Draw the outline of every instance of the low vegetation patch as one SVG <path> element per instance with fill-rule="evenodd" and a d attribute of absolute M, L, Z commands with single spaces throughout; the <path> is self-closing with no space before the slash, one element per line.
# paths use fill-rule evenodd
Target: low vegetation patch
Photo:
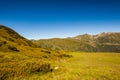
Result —
<path fill-rule="evenodd" d="M 46 73 L 50 71 L 51 71 L 51 67 L 50 63 L 43 60 L 42 59 L 32 58 L 28 56 L 22 55 L 18 53 L 6 53 L 0 52 L 0 80 L 8 80 L 10 78 L 12 79 L 16 77 L 23 77 L 28 76 L 35 73 L 41 73 L 39 74 L 44 73 Z"/>
<path fill-rule="evenodd" d="M 43 50 L 37 49 L 36 50 L 32 50 L 32 52 L 28 50 L 28 53 L 27 51 L 23 52 L 0 52 L 0 80 L 17 80 L 21 79 L 20 80 L 24 78 L 28 77 L 32 75 L 39 74 L 40 76 L 46 73 L 50 72 L 50 73 L 54 71 L 54 67 L 53 66 L 52 61 L 54 61 L 62 59 L 67 59 L 64 57 L 70 57 L 70 56 L 64 53 L 62 53 L 58 51 L 58 54 L 57 51 L 48 50 L 42 49 Z M 10 47 L 10 49 L 14 50 L 13 47 Z"/>

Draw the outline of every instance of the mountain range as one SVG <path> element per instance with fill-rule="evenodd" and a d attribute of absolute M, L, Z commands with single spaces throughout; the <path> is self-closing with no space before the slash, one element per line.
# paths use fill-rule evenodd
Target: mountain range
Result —
<path fill-rule="evenodd" d="M 54 50 L 58 50 L 73 51 L 78 51 L 93 52 L 120 52 L 120 32 L 105 32 L 95 35 L 91 35 L 87 34 L 79 35 L 74 37 L 64 38 L 60 38 L 44 39 L 36 40 L 32 40 L 32 42 L 36 43 L 39 47 L 46 48 L 50 48 Z"/>
<path fill-rule="evenodd" d="M 29 40 L 20 35 L 16 32 L 10 28 L 6 27 L 7 26 L 0 25 L 0 51 L 6 52 L 13 51 L 15 52 L 28 51 L 32 49 L 33 49 L 33 51 L 36 49 L 45 49 L 45 47 L 48 51 L 48 49 L 55 50 L 72 51 L 77 51 L 94 52 L 120 52 L 120 32 L 105 32 L 95 35 L 91 35 L 87 34 L 79 35 L 74 37 L 62 38 L 43 39 L 37 40 Z"/>

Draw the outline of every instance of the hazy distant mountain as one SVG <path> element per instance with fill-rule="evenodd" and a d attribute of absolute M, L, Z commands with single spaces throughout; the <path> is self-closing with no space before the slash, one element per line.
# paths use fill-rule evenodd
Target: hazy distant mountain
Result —
<path fill-rule="evenodd" d="M 33 40 L 33 42 L 39 45 L 39 47 L 48 48 L 54 49 L 54 50 L 58 49 L 56 50 L 61 50 L 76 51 L 92 51 L 96 52 L 94 51 L 99 52 L 120 52 L 120 33 L 118 32 L 109 32 L 105 33 L 106 32 L 99 34 L 95 35 L 91 35 L 87 34 L 80 35 L 73 37 L 66 38 L 62 39 L 58 38 L 48 39 L 37 40 Z"/>

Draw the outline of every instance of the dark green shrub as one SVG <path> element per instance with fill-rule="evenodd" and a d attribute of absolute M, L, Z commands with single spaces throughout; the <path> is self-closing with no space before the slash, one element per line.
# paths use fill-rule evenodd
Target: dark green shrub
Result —
<path fill-rule="evenodd" d="M 8 46 L 8 50 L 9 48 L 10 50 L 19 52 L 19 51 L 16 47 L 12 46 Z"/>
<path fill-rule="evenodd" d="M 0 41 L 0 46 L 4 45 L 8 42 L 5 41 Z"/>
<path fill-rule="evenodd" d="M 72 57 L 72 55 L 63 54 L 59 54 L 61 55 L 59 55 L 57 56 L 62 58 L 63 57 Z"/>
<path fill-rule="evenodd" d="M 47 50 L 41 50 L 41 52 L 45 52 L 46 53 L 51 54 L 51 52 Z"/>
<path fill-rule="evenodd" d="M 13 42 L 14 42 L 14 39 L 10 38 L 8 39 Z"/>

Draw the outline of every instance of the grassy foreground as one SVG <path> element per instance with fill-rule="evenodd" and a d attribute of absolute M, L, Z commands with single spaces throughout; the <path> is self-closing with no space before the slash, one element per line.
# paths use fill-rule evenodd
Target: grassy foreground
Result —
<path fill-rule="evenodd" d="M 0 53 L 0 72 L 0 76 L 4 76 L 0 78 L 2 79 L 1 80 L 7 79 L 8 80 L 120 80 L 120 54 L 118 53 L 92 53 L 86 52 L 88 53 L 82 52 L 74 52 L 72 53 L 67 53 L 69 54 L 73 56 L 74 57 L 68 58 L 61 58 L 51 59 L 51 58 L 48 60 L 43 58 L 42 60 L 38 58 L 33 57 L 25 56 L 18 54 L 15 56 L 12 54 L 10 54 L 6 55 L 2 53 Z M 8 76 L 13 76 L 13 78 L 12 78 Z M 5 77 L 9 77 L 10 78 L 5 78 Z M 13 74 L 11 73 L 15 73 L 15 75 Z M 52 68 L 52 72 L 51 70 Z M 12 58 L 14 59 L 11 59 Z M 10 73 L 12 74 L 9 74 Z M 28 74 L 30 75 L 27 75 Z"/>
<path fill-rule="evenodd" d="M 118 53 L 83 53 L 76 52 L 72 53 L 69 53 L 75 57 L 70 58 L 66 60 L 64 59 L 55 61 L 51 61 L 54 63 L 52 63 L 53 65 L 58 67 L 58 69 L 48 73 L 40 76 L 39 74 L 35 75 L 33 75 L 26 79 L 33 80 L 120 80 L 120 54 Z"/>

